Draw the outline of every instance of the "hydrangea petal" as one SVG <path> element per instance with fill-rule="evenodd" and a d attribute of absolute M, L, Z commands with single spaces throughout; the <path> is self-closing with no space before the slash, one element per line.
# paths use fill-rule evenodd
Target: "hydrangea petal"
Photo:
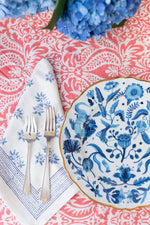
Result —
<path fill-rule="evenodd" d="M 57 22 L 57 27 L 58 31 L 63 32 L 66 36 L 74 39 L 78 39 L 84 41 L 95 36 L 97 38 L 105 35 L 107 31 L 111 29 L 111 28 L 114 23 L 119 24 L 122 20 L 127 19 L 134 16 L 140 5 L 141 0 L 67 0 L 67 4 L 65 5 L 65 9 L 62 16 Z M 48 11 L 48 9 L 54 10 L 57 0 L 0 0 L 0 18 L 24 18 L 27 14 L 34 15 L 37 13 L 40 13 L 44 11 Z"/>

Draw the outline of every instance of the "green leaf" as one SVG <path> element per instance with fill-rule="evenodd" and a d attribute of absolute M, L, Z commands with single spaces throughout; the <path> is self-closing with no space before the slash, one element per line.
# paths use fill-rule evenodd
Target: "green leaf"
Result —
<path fill-rule="evenodd" d="M 57 22 L 63 13 L 65 4 L 65 0 L 57 0 L 55 8 L 53 12 L 52 18 L 51 19 L 46 27 L 42 28 L 43 29 L 48 29 L 52 31 Z"/>
<path fill-rule="evenodd" d="M 122 20 L 119 24 L 113 24 L 112 27 L 113 28 L 121 27 L 124 26 L 124 25 L 127 20 L 128 19 L 126 19 Z"/>

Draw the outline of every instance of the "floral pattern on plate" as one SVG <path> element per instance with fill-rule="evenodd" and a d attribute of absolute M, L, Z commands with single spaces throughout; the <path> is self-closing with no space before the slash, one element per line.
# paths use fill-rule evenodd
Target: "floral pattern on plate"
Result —
<path fill-rule="evenodd" d="M 122 78 L 99 82 L 91 86 L 85 91 L 74 101 L 67 114 L 61 130 L 60 141 L 60 145 L 65 167 L 71 178 L 84 193 L 90 198 L 96 202 L 119 208 L 126 208 L 131 209 L 140 206 L 149 205 L 150 179 L 149 171 L 150 159 L 150 137 L 149 133 L 150 125 L 150 83 L 148 82 L 132 78 Z"/>

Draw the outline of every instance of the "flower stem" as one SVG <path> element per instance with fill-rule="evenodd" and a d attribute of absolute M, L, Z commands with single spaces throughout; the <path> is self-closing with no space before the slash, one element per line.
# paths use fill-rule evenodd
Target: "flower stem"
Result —
<path fill-rule="evenodd" d="M 125 157 L 125 152 L 126 148 L 123 148 L 123 152 L 121 162 L 122 163 Z"/>

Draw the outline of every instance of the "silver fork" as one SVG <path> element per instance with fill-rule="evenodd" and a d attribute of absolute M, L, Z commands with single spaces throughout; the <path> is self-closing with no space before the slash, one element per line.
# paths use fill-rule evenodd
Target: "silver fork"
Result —
<path fill-rule="evenodd" d="M 25 124 L 25 132 L 24 137 L 25 139 L 28 143 L 28 149 L 27 160 L 25 176 L 23 188 L 23 194 L 25 195 L 29 195 L 31 190 L 30 183 L 30 169 L 31 153 L 32 145 L 33 141 L 37 140 L 36 139 L 37 133 L 37 128 L 34 116 L 30 115 L 31 116 L 27 116 Z"/>
<path fill-rule="evenodd" d="M 50 199 L 50 185 L 49 181 L 50 175 L 50 171 L 49 154 L 49 149 L 51 137 L 54 137 L 56 132 L 55 112 L 53 107 L 50 107 L 46 109 L 45 122 L 45 127 L 44 136 L 46 137 L 47 141 L 46 159 L 45 164 L 43 180 L 42 188 L 41 193 L 40 200 L 44 202 L 48 202 Z"/>

